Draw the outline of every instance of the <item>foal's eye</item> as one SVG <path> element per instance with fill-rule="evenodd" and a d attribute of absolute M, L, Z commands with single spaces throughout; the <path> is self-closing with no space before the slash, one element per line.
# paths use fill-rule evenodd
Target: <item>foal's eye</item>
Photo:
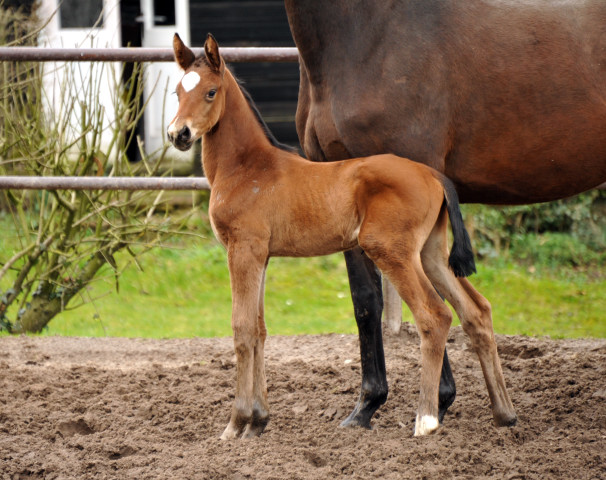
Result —
<path fill-rule="evenodd" d="M 216 94 L 216 89 L 212 89 L 206 94 L 207 99 L 212 100 L 213 100 Z"/>

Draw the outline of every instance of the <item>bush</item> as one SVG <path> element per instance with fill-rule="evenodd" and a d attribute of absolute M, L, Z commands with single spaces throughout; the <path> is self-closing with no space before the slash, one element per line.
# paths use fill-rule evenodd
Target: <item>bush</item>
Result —
<path fill-rule="evenodd" d="M 552 267 L 563 265 L 574 266 L 592 264 L 598 264 L 603 261 L 606 248 L 606 216 L 603 211 L 606 200 L 606 190 L 593 190 L 571 198 L 548 203 L 508 207 L 500 207 L 480 205 L 464 205 L 463 210 L 466 222 L 477 255 L 482 258 L 507 258 L 529 264 L 537 264 Z"/>
<path fill-rule="evenodd" d="M 134 257 L 158 244 L 177 230 L 193 209 L 171 216 L 170 209 L 161 209 L 165 192 L 67 191 L 2 191 L 4 210 L 14 224 L 13 237 L 9 243 L 15 247 L 0 260 L 0 328 L 16 333 L 40 331 L 79 294 L 82 303 L 88 300 L 81 293 L 103 266 L 110 265 L 117 279 L 119 272 L 113 255 L 122 250 Z M 77 62 L 59 68 L 65 69 L 64 83 L 50 93 L 44 86 L 43 75 L 39 63 L 5 63 L 0 79 L 0 173 L 42 176 L 89 176 L 94 175 L 127 176 L 142 172 L 152 176 L 155 172 L 141 150 L 143 160 L 133 167 L 126 154 L 130 142 L 137 142 L 132 133 L 143 112 L 142 103 L 144 72 L 140 66 L 135 66 L 134 75 L 139 79 L 123 85 L 110 65 L 95 63 L 89 76 Z M 115 120 L 109 119 L 97 96 L 101 82 L 113 82 Z M 0 33 L 20 24 L 23 19 L 17 13 L 0 10 Z M 103 135 L 110 142 L 101 144 Z M 26 35 L 18 29 L 14 35 Z"/>

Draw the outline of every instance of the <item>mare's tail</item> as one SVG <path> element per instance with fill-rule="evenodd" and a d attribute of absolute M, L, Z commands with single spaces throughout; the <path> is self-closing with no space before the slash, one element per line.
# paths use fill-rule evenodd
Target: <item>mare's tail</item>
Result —
<path fill-rule="evenodd" d="M 456 277 L 466 277 L 476 272 L 474 256 L 469 235 L 465 227 L 459 205 L 458 195 L 454 185 L 450 179 L 440 174 L 440 179 L 443 186 L 446 205 L 449 216 L 454 239 L 449 258 L 449 265 Z"/>

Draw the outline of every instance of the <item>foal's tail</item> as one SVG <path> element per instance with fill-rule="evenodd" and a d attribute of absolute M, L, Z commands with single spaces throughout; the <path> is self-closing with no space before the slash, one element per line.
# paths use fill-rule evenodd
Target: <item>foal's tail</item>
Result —
<path fill-rule="evenodd" d="M 476 272 L 474 256 L 470 239 L 463 220 L 459 205 L 458 195 L 452 181 L 444 175 L 440 175 L 440 180 L 443 186 L 446 205 L 449 216 L 454 239 L 449 258 L 449 265 L 456 277 L 466 277 Z"/>

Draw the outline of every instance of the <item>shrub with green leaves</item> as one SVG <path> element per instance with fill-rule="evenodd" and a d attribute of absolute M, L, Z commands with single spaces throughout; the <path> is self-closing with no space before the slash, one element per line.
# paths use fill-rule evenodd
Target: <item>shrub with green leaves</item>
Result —
<path fill-rule="evenodd" d="M 480 205 L 464 205 L 463 209 L 467 225 L 477 254 L 485 258 L 497 258 L 502 257 L 529 264 L 538 264 L 553 267 L 563 265 L 574 266 L 590 264 L 601 264 L 606 258 L 606 190 L 593 190 L 574 197 L 553 202 L 520 206 L 499 207 Z"/>

